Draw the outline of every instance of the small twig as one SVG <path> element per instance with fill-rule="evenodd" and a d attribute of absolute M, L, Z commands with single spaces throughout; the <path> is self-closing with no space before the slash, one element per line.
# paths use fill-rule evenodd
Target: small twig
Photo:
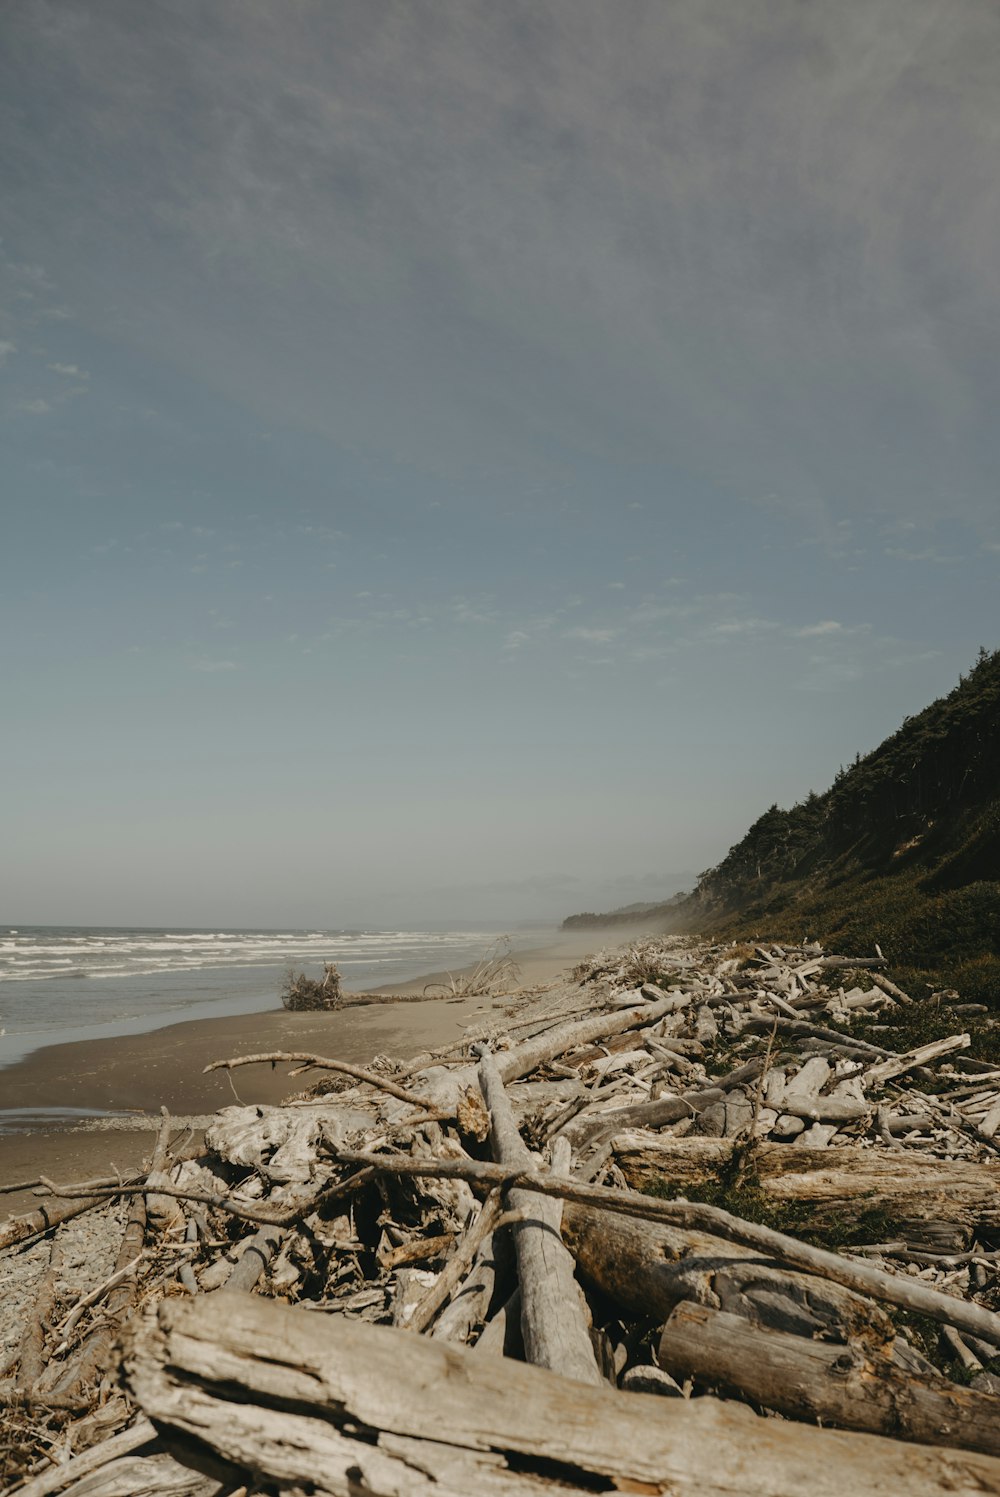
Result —
<path fill-rule="evenodd" d="M 357 1190 L 374 1178 L 376 1171 L 366 1165 L 354 1174 L 290 1205 L 269 1207 L 265 1204 L 255 1207 L 217 1194 L 164 1185 L 156 1187 L 157 1194 L 208 1206 L 225 1212 L 239 1219 L 267 1225 L 289 1226 L 331 1199 Z M 88 1198 L 92 1207 L 105 1200 L 145 1193 L 146 1187 L 144 1183 L 106 1187 Z M 43 1176 L 43 1181 L 55 1196 L 73 1199 L 77 1193 L 72 1187 L 62 1187 Z"/>

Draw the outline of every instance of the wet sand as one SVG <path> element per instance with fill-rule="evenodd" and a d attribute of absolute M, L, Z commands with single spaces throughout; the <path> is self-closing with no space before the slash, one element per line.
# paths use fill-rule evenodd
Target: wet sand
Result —
<path fill-rule="evenodd" d="M 4 1108 L 51 1109 L 70 1107 L 132 1114 L 132 1121 L 114 1126 L 52 1124 L 31 1132 L 0 1135 L 0 1183 L 8 1185 L 45 1175 L 66 1181 L 106 1175 L 138 1166 L 148 1156 L 161 1106 L 177 1117 L 202 1117 L 232 1103 L 276 1103 L 309 1084 L 309 1079 L 287 1077 L 288 1066 L 257 1066 L 205 1075 L 202 1068 L 212 1060 L 284 1049 L 323 1054 L 362 1064 L 380 1052 L 403 1058 L 459 1040 L 467 1025 L 504 1009 L 503 999 L 423 997 L 425 986 L 448 977 L 440 972 L 383 991 L 404 996 L 420 995 L 420 1001 L 360 1005 L 329 1013 L 290 1013 L 280 1007 L 265 1013 L 186 1021 L 139 1035 L 47 1046 L 0 1072 L 0 1103 Z M 517 954 L 523 986 L 531 987 L 555 981 L 598 944 L 593 932 L 579 932 L 547 948 Z M 36 1201 L 29 1190 L 0 1195 L 0 1218 L 32 1209 Z"/>

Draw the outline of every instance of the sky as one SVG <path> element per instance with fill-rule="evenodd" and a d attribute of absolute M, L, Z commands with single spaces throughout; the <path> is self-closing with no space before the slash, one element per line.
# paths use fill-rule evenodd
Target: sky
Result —
<path fill-rule="evenodd" d="M 0 920 L 28 923 L 380 926 L 543 920 L 667 896 L 719 859 L 766 807 L 794 803 L 955 683 L 982 646 L 997 648 L 1000 557 L 1000 12 L 992 0 L 760 0 L 504 0 L 6 0 L 0 11 L 0 795 Z"/>

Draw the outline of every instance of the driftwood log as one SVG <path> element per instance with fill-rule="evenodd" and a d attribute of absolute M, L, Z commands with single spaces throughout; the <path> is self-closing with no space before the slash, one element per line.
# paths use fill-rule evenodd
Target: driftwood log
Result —
<path fill-rule="evenodd" d="M 880 1208 L 902 1225 L 940 1221 L 968 1229 L 1000 1227 L 1000 1163 L 940 1159 L 926 1154 L 876 1148 L 819 1150 L 785 1144 L 760 1143 L 754 1146 L 751 1163 L 754 1179 L 776 1204 L 804 1204 L 816 1209 L 818 1218 L 827 1212 L 842 1221 Z M 732 1159 L 733 1144 L 724 1140 L 696 1138 L 672 1139 L 650 1131 L 623 1131 L 613 1137 L 613 1154 L 628 1183 L 637 1188 L 655 1177 L 665 1178 L 679 1191 L 719 1179 Z"/>
<path fill-rule="evenodd" d="M 521 1327 L 527 1361 L 594 1385 L 602 1381 L 589 1335 L 589 1311 L 574 1274 L 574 1260 L 561 1241 L 560 1228 L 563 1206 L 559 1199 L 540 1200 L 535 1194 L 515 1188 L 506 1193 L 509 1208 L 523 1213 L 525 1219 L 513 1227 L 521 1297 Z M 514 1169 L 533 1169 L 533 1160 L 521 1137 L 493 1055 L 484 1053 L 479 1064 L 479 1082 L 491 1119 L 490 1145 L 496 1162 Z M 567 1157 L 570 1147 L 563 1141 Z M 565 1168 L 569 1158 L 560 1161 Z"/>
<path fill-rule="evenodd" d="M 682 1301 L 690 1300 L 739 1314 L 753 1322 L 809 1337 L 820 1334 L 844 1341 L 857 1338 L 868 1345 L 885 1349 L 895 1335 L 893 1322 L 870 1301 L 837 1284 L 784 1268 L 753 1250 L 700 1231 L 624 1217 L 570 1202 L 563 1210 L 562 1233 L 582 1276 L 628 1315 L 662 1323 Z"/>
<path fill-rule="evenodd" d="M 929 1374 L 919 1375 L 901 1369 L 883 1356 L 869 1354 L 857 1344 L 847 1347 L 753 1326 L 741 1317 L 690 1303 L 677 1306 L 663 1331 L 659 1347 L 659 1365 L 676 1377 L 692 1377 L 715 1390 L 739 1393 L 768 1408 L 796 1418 L 935 1445 L 963 1448 L 1000 1456 L 1000 1398 Z"/>
<path fill-rule="evenodd" d="M 478 1161 L 427 1160 L 399 1154 L 372 1154 L 343 1150 L 339 1152 L 340 1161 L 383 1173 L 413 1176 L 431 1174 L 532 1191 L 626 1215 L 702 1231 L 759 1251 L 762 1255 L 880 1301 L 907 1309 L 970 1333 L 992 1346 L 1000 1346 L 1000 1315 L 982 1305 L 933 1290 L 906 1275 L 896 1275 L 819 1248 L 775 1230 L 743 1220 L 720 1208 L 682 1200 L 659 1200 L 618 1188 L 593 1186 L 525 1170 L 514 1172 Z"/>
<path fill-rule="evenodd" d="M 252 1297 L 219 1295 L 200 1303 L 168 1299 L 129 1327 L 124 1340 L 126 1383 L 177 1459 L 238 1483 L 251 1479 L 289 1497 L 307 1490 L 319 1497 L 479 1497 L 579 1497 L 595 1491 L 639 1492 L 659 1497 L 841 1497 L 977 1497 L 1000 1488 L 1000 1460 L 758 1418 L 746 1408 L 706 1398 L 690 1402 L 594 1389 L 532 1366 L 485 1357 L 408 1333 L 334 1317 L 324 1319 Z"/>

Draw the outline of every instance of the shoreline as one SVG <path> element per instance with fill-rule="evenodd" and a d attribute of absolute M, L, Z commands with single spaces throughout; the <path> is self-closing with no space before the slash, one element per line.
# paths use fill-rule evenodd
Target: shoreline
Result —
<path fill-rule="evenodd" d="M 373 990 L 409 1002 L 365 1003 L 365 992 L 348 995 L 363 1001 L 329 1012 L 291 1012 L 283 1008 L 234 1016 L 188 1019 L 142 1033 L 42 1046 L 3 1071 L 3 1110 L 48 1117 L 37 1129 L 0 1134 L 0 1185 L 36 1179 L 41 1173 L 68 1182 L 132 1169 L 148 1155 L 162 1105 L 178 1118 L 201 1118 L 231 1104 L 273 1104 L 310 1084 L 310 1078 L 289 1079 L 286 1067 L 255 1066 L 230 1073 L 202 1074 L 209 1061 L 240 1055 L 290 1049 L 330 1055 L 362 1065 L 379 1052 L 404 1058 L 460 1039 L 466 1025 L 509 1002 L 507 998 L 423 996 L 425 987 L 473 972 L 475 963 L 455 973 L 432 972 L 406 982 Z M 565 940 L 517 953 L 520 989 L 538 987 L 553 981 L 601 943 L 593 931 L 565 933 Z M 27 1190 L 0 1195 L 0 1220 L 34 1208 L 36 1198 Z M 97 1115 L 86 1121 L 51 1115 L 59 1108 L 84 1109 Z"/>

